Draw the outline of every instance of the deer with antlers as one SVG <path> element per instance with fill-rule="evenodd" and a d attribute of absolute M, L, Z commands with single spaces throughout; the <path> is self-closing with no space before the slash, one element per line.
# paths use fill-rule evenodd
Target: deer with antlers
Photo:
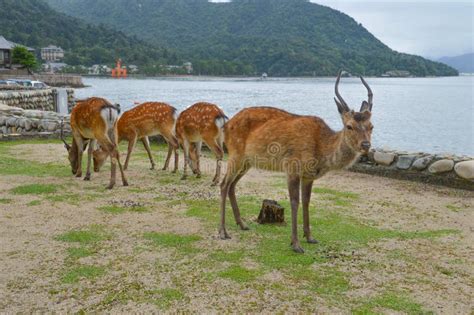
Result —
<path fill-rule="evenodd" d="M 96 142 L 111 155 L 111 176 L 109 184 L 107 188 L 110 189 L 114 188 L 116 177 L 116 164 L 118 163 L 122 179 L 123 185 L 128 186 L 120 160 L 117 143 L 117 136 L 116 121 L 120 111 L 117 107 L 106 100 L 98 97 L 95 97 L 77 102 L 71 113 L 71 127 L 73 139 L 72 145 L 69 145 L 64 138 L 63 131 L 63 126 L 61 126 L 61 138 L 68 152 L 68 157 L 72 169 L 72 173 L 78 177 L 82 177 L 82 158 L 83 152 L 89 143 L 87 167 L 87 171 L 84 180 L 90 180 L 91 176 L 90 170 L 93 150 L 95 146 Z"/>
<path fill-rule="evenodd" d="M 371 146 L 371 136 L 373 127 L 371 121 L 373 94 L 365 80 L 361 76 L 361 81 L 368 91 L 368 101 L 363 101 L 359 113 L 351 110 L 340 94 L 338 89 L 341 76 L 341 71 L 337 78 L 335 86 L 335 101 L 345 128 L 335 133 L 320 117 L 295 115 L 279 109 L 268 107 L 256 107 L 244 109 L 234 116 L 225 126 L 225 142 L 228 149 L 229 157 L 226 174 L 221 184 L 221 214 L 219 234 L 221 239 L 231 238 L 226 230 L 225 221 L 226 198 L 229 197 L 235 220 L 242 230 L 249 229 L 242 220 L 237 202 L 235 189 L 237 183 L 251 167 L 285 172 L 287 176 L 288 190 L 291 203 L 292 232 L 291 237 L 291 245 L 294 251 L 300 253 L 304 252 L 297 235 L 297 216 L 301 193 L 303 213 L 303 227 L 304 235 L 308 243 L 318 243 L 311 235 L 309 216 L 309 205 L 313 182 L 329 171 L 350 167 L 363 154 L 367 153 Z"/>
<path fill-rule="evenodd" d="M 176 134 L 180 143 L 183 148 L 185 157 L 184 164 L 184 169 L 182 179 L 187 179 L 187 167 L 190 163 L 193 173 L 197 174 L 197 178 L 201 175 L 199 162 L 201 151 L 203 141 L 215 155 L 217 160 L 216 165 L 216 172 L 211 185 L 217 185 L 220 179 L 221 165 L 224 153 L 223 147 L 224 135 L 224 126 L 228 118 L 218 106 L 210 103 L 201 102 L 195 104 L 182 112 L 177 119 L 176 128 Z"/>
<path fill-rule="evenodd" d="M 118 142 L 125 140 L 128 142 L 128 151 L 123 169 L 127 170 L 131 154 L 139 138 L 141 140 L 147 152 L 151 165 L 152 171 L 155 167 L 155 163 L 152 156 L 149 143 L 149 136 L 162 135 L 168 144 L 168 153 L 163 170 L 167 170 L 173 150 L 175 155 L 174 168 L 173 173 L 177 171 L 179 155 L 178 154 L 178 144 L 174 130 L 177 117 L 176 109 L 168 104 L 159 102 L 147 102 L 137 106 L 132 109 L 125 112 L 121 115 L 117 123 L 118 135 Z M 101 148 L 94 151 L 94 170 L 98 172 L 109 155 L 109 152 Z"/>

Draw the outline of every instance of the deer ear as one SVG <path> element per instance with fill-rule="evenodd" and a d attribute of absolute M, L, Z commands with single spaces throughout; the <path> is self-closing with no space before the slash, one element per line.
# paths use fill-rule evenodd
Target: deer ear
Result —
<path fill-rule="evenodd" d="M 370 113 L 370 106 L 368 102 L 367 101 L 363 101 L 360 109 L 360 112 L 369 111 Z"/>
<path fill-rule="evenodd" d="M 342 115 L 346 112 L 347 112 L 346 108 L 335 98 L 333 99 L 335 100 L 338 110 L 338 112 Z"/>

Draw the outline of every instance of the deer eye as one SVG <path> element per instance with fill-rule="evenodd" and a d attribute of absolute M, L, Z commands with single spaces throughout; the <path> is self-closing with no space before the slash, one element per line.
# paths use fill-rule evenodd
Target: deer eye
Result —
<path fill-rule="evenodd" d="M 353 130 L 353 127 L 351 125 L 347 125 L 346 128 L 349 130 Z"/>

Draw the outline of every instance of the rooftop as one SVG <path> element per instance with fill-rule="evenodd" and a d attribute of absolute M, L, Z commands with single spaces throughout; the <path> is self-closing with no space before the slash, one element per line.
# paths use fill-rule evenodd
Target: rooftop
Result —
<path fill-rule="evenodd" d="M 27 48 L 27 50 L 32 51 L 34 51 L 34 49 L 29 47 L 12 42 L 6 39 L 2 36 L 0 36 L 0 49 L 6 49 L 10 50 L 17 46 L 19 46 Z"/>

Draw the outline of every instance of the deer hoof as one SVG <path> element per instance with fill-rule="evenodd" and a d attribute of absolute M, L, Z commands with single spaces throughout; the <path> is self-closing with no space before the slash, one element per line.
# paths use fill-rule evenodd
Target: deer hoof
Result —
<path fill-rule="evenodd" d="M 90 175 L 86 175 L 84 178 L 84 181 L 90 181 L 91 180 L 91 176 Z"/>
<path fill-rule="evenodd" d="M 305 252 L 303 248 L 298 244 L 295 245 L 294 243 L 292 246 L 293 251 L 297 253 L 303 253 Z"/>
<path fill-rule="evenodd" d="M 308 238 L 307 241 L 307 243 L 312 244 L 317 244 L 320 242 L 317 240 L 312 238 Z"/>
<path fill-rule="evenodd" d="M 249 230 L 249 227 L 244 223 L 242 222 L 238 224 L 240 226 L 241 230 Z"/>
<path fill-rule="evenodd" d="M 128 182 L 126 181 L 124 181 L 123 184 L 123 186 L 129 186 Z"/>
<path fill-rule="evenodd" d="M 152 170 L 156 169 L 155 168 L 155 166 L 153 166 L 149 169 Z"/>
<path fill-rule="evenodd" d="M 114 185 L 115 184 L 110 184 L 105 188 L 109 190 L 113 189 Z"/>
<path fill-rule="evenodd" d="M 220 230 L 219 233 L 219 235 L 220 239 L 224 240 L 229 239 L 231 239 L 230 235 L 224 230 Z"/>
<path fill-rule="evenodd" d="M 186 174 L 185 176 L 184 174 L 181 178 L 181 180 L 186 180 L 187 178 Z"/>
<path fill-rule="evenodd" d="M 177 170 L 173 170 L 174 171 L 170 172 L 174 174 L 177 173 Z"/>

